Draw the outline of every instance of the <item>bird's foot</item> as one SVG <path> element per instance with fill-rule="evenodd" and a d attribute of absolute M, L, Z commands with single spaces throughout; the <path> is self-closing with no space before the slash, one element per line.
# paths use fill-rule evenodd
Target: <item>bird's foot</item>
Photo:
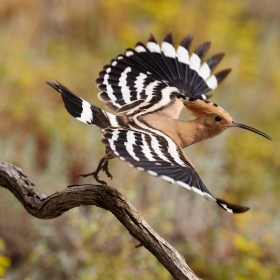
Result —
<path fill-rule="evenodd" d="M 103 185 L 107 185 L 108 184 L 104 181 L 100 180 L 98 175 L 101 170 L 104 171 L 108 178 L 112 179 L 113 177 L 109 171 L 108 167 L 109 163 L 108 160 L 113 158 L 115 156 L 113 156 L 109 153 L 107 153 L 100 161 L 98 165 L 96 170 L 93 172 L 79 175 L 78 177 L 84 177 L 93 176 L 95 180 L 99 183 Z"/>
<path fill-rule="evenodd" d="M 95 180 L 99 183 L 103 185 L 107 185 L 108 184 L 104 181 L 100 180 L 98 175 L 100 171 L 101 170 L 96 170 L 96 171 L 90 173 L 82 174 L 81 174 L 77 177 L 84 177 L 93 176 Z"/>

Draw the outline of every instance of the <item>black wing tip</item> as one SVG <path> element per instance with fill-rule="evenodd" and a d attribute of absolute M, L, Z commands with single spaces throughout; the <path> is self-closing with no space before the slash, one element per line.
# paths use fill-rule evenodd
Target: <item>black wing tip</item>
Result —
<path fill-rule="evenodd" d="M 188 51 L 190 47 L 193 40 L 193 36 L 192 34 L 188 34 L 188 35 L 184 37 L 181 41 L 179 45 L 187 49 Z"/>
<path fill-rule="evenodd" d="M 60 89 L 59 84 L 57 81 L 56 83 L 51 81 L 46 81 L 47 84 L 59 92 L 60 92 Z"/>
<path fill-rule="evenodd" d="M 210 57 L 206 62 L 211 70 L 212 72 L 216 67 L 221 61 L 225 55 L 225 53 L 223 52 L 219 52 L 221 53 L 218 53 Z"/>
<path fill-rule="evenodd" d="M 219 72 L 216 74 L 215 75 L 215 76 L 217 80 L 219 85 L 224 79 L 225 79 L 232 70 L 233 69 L 230 68 L 223 70 Z"/>
<path fill-rule="evenodd" d="M 248 211 L 250 208 L 248 207 L 237 205 L 230 203 L 227 202 L 221 199 L 217 199 L 216 201 L 219 206 L 228 212 L 232 213 L 237 214 L 243 213 Z"/>
<path fill-rule="evenodd" d="M 213 59 L 214 58 L 220 62 L 223 58 L 225 56 L 225 52 L 220 52 L 218 53 L 217 53 L 211 57 Z"/>
<path fill-rule="evenodd" d="M 207 41 L 203 43 L 198 46 L 194 51 L 195 55 L 196 53 L 200 59 L 203 59 L 206 54 L 208 51 L 211 45 L 211 42 L 209 41 Z"/>
<path fill-rule="evenodd" d="M 164 37 L 163 41 L 171 44 L 172 46 L 173 44 L 173 34 L 172 30 L 169 30 L 165 37 Z"/>
<path fill-rule="evenodd" d="M 103 77 L 98 77 L 100 78 L 96 78 L 95 83 L 96 81 L 97 86 L 101 85 L 103 83 L 104 79 Z"/>
<path fill-rule="evenodd" d="M 148 42 L 150 42 L 157 43 L 157 42 L 153 34 L 151 33 L 149 37 Z"/>
<path fill-rule="evenodd" d="M 61 94 L 62 98 L 66 97 L 67 95 L 68 99 L 70 95 L 72 97 L 70 98 L 74 98 L 80 100 L 82 99 L 80 98 L 76 95 L 68 88 L 62 84 L 58 82 L 54 83 L 56 82 L 47 81 L 45 82 Z"/>
<path fill-rule="evenodd" d="M 173 45 L 173 33 L 171 29 L 170 29 L 165 36 L 163 40 L 165 42 L 167 42 Z M 152 42 L 157 43 L 157 42 L 154 35 L 151 33 L 148 39 L 148 42 Z"/>
<path fill-rule="evenodd" d="M 209 49 L 211 45 L 211 41 L 206 41 L 202 43 L 196 48 L 197 49 L 193 52 L 196 52 L 196 50 L 200 49 L 204 49 L 203 50 L 205 49 L 208 50 Z"/>
<path fill-rule="evenodd" d="M 46 81 L 47 84 L 59 92 L 62 93 L 63 89 L 65 91 L 71 92 L 68 88 L 59 82 L 57 80 L 56 82 Z"/>
<path fill-rule="evenodd" d="M 146 45 L 142 42 L 138 41 L 135 45 L 135 48 L 139 46 L 144 47 L 146 50 Z M 123 56 L 122 54 L 121 56 Z"/>

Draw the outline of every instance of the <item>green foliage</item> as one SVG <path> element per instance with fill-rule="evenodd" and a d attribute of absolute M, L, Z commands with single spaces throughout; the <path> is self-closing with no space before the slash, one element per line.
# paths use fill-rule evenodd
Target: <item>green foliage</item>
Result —
<path fill-rule="evenodd" d="M 173 29 L 175 44 L 188 33 L 194 33 L 194 47 L 204 40 L 211 40 L 213 44 L 210 55 L 224 50 L 227 54 L 219 68 L 233 67 L 233 72 L 215 92 L 212 100 L 227 109 L 235 120 L 254 126 L 272 136 L 273 143 L 250 132 L 233 129 L 216 138 L 197 144 L 186 151 L 209 189 L 219 197 L 252 207 L 248 213 L 234 216 L 222 212 L 216 205 L 161 180 L 129 168 L 126 164 L 115 160 L 110 164 L 114 179 L 110 184 L 120 190 L 135 206 L 152 226 L 185 257 L 188 264 L 202 279 L 279 279 L 279 251 L 279 187 L 280 149 L 279 144 L 280 68 L 279 3 L 275 0 L 265 4 L 260 1 L 234 1 L 214 0 L 208 1 L 164 0 L 152 1 L 128 0 L 86 1 L 42 1 L 30 0 L 26 2 L 16 0 L 1 2 L 0 17 L 0 77 L 1 81 L 0 104 L 0 160 L 18 164 L 44 193 L 49 194 L 64 188 L 69 184 L 91 182 L 91 179 L 77 179 L 77 175 L 94 169 L 104 152 L 99 130 L 75 121 L 66 112 L 59 95 L 43 82 L 49 80 L 59 81 L 90 102 L 99 106 L 105 105 L 97 99 L 96 79 L 103 66 L 128 47 L 133 47 L 137 41 L 146 41 L 151 32 L 160 42 L 168 30 Z M 39 221 L 29 216 L 14 198 L 4 190 L 0 189 L 0 276 L 8 280 L 19 274 L 18 279 L 172 279 L 167 272 L 145 248 L 134 249 L 136 243 L 110 213 L 91 207 L 83 207 L 74 210 L 52 221 Z"/>

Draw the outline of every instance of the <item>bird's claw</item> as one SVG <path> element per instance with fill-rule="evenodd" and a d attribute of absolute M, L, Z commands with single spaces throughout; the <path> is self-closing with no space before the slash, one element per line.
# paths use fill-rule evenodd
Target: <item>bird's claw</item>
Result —
<path fill-rule="evenodd" d="M 107 175 L 107 177 L 111 179 L 111 181 L 113 177 L 109 171 L 108 166 L 108 160 L 112 158 L 112 157 L 108 152 L 100 161 L 97 168 L 94 172 L 82 174 L 81 174 L 77 177 L 84 177 L 93 176 L 95 180 L 99 183 L 103 185 L 107 185 L 108 184 L 104 181 L 100 180 L 98 175 L 101 170 Z"/>
<path fill-rule="evenodd" d="M 94 172 L 82 174 L 78 175 L 78 177 L 84 177 L 93 176 L 95 180 L 99 183 L 103 185 L 107 185 L 108 184 L 104 181 L 100 180 L 98 175 L 99 171 L 98 172 L 94 171 Z"/>

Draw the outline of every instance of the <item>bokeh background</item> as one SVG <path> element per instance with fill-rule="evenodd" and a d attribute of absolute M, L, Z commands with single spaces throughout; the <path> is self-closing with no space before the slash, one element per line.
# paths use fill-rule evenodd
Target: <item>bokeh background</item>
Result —
<path fill-rule="evenodd" d="M 215 0 L 208 1 L 166 0 L 151 1 L 135 0 L 85 0 L 73 1 L 2 0 L 0 6 L 0 160 L 18 165 L 43 193 L 50 194 L 63 189 L 69 184 L 94 182 L 91 178 L 76 179 L 78 174 L 93 171 L 104 152 L 99 129 L 76 121 L 66 111 L 58 93 L 45 84 L 46 80 L 59 81 L 93 104 L 104 107 L 104 103 L 98 100 L 95 80 L 105 64 L 129 47 L 133 47 L 137 41 L 146 41 L 151 32 L 160 41 L 169 30 L 173 29 L 175 45 L 188 33 L 194 34 L 194 47 L 207 39 L 213 42 L 208 55 L 223 51 L 227 54 L 218 69 L 233 67 L 232 73 L 214 93 L 212 100 L 228 110 L 234 119 L 262 130 L 273 138 L 273 142 L 244 130 L 232 129 L 213 139 L 198 144 L 185 150 L 209 189 L 218 197 L 250 207 L 250 211 L 241 215 L 231 215 L 197 195 L 133 169 L 116 159 L 109 163 L 115 179 L 109 183 L 126 196 L 156 231 L 160 234 L 183 255 L 192 269 L 203 279 L 280 279 L 280 211 L 279 205 L 280 131 L 279 127 L 280 109 L 280 7 L 278 0 L 237 0 L 233 1 Z M 53 220 L 38 220 L 28 214 L 14 197 L 6 190 L 0 188 L 0 276 L 6 280 L 64 279 L 68 280 L 77 279 L 171 279 L 170 275 L 145 248 L 134 248 L 137 243 L 110 213 L 95 207 L 78 207 Z M 188 117 L 185 112 L 181 117 Z"/>

